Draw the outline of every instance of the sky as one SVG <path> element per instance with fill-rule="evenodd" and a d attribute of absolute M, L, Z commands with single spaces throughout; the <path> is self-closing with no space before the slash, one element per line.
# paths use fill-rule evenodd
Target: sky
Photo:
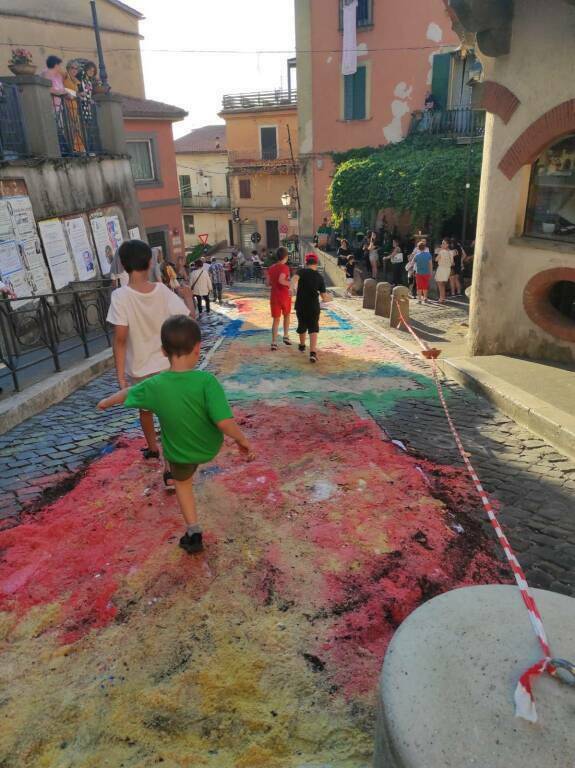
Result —
<path fill-rule="evenodd" d="M 190 114 L 185 121 L 174 124 L 174 133 L 177 138 L 195 127 L 222 122 L 217 116 L 224 94 L 276 89 L 281 86 L 287 87 L 287 59 L 295 52 L 294 0 L 166 0 L 128 0 L 129 4 L 147 17 L 140 24 L 140 30 L 145 39 L 141 43 L 147 97 L 182 107 Z M 240 51 L 245 53 L 184 53 L 179 50 Z M 280 52 L 272 54 L 256 53 L 260 50 Z"/>

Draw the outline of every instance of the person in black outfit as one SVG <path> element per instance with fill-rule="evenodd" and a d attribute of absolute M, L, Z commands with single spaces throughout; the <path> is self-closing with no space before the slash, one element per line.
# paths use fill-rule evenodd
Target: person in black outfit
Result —
<path fill-rule="evenodd" d="M 341 239 L 340 245 L 337 251 L 337 260 L 338 266 L 344 266 L 346 263 L 348 257 L 352 252 L 349 246 L 347 239 Z"/>
<path fill-rule="evenodd" d="M 346 291 L 345 296 L 349 298 L 353 296 L 354 275 L 355 263 L 355 259 L 351 252 L 348 256 L 344 266 L 346 279 Z"/>
<path fill-rule="evenodd" d="M 319 296 L 324 301 L 328 301 L 332 298 L 327 292 L 323 276 L 317 272 L 318 260 L 315 254 L 311 253 L 306 256 L 306 267 L 300 269 L 294 279 L 294 284 L 297 289 L 295 307 L 298 320 L 297 332 L 300 338 L 299 351 L 304 352 L 306 348 L 306 337 L 309 332 L 310 338 L 310 363 L 317 363 L 317 344 L 319 329 L 320 307 Z"/>

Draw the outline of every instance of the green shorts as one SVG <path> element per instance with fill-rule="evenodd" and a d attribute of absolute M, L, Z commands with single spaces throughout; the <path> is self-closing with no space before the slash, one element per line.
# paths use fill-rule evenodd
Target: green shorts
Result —
<path fill-rule="evenodd" d="M 184 463 L 186 464 L 169 462 L 171 473 L 174 480 L 182 482 L 191 478 L 195 473 L 199 465 L 198 464 Z"/>

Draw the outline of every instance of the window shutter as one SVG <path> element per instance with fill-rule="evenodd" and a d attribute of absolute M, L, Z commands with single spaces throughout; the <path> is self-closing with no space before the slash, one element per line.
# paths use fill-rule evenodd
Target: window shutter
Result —
<path fill-rule="evenodd" d="M 366 118 L 366 66 L 360 66 L 354 76 L 353 103 L 353 119 L 362 120 Z"/>
<path fill-rule="evenodd" d="M 434 97 L 439 108 L 443 110 L 447 108 L 452 57 L 451 53 L 445 53 L 443 54 L 435 54 L 433 58 L 432 81 L 431 90 Z"/>
<path fill-rule="evenodd" d="M 354 81 L 355 75 L 346 75 L 344 78 L 344 120 L 352 120 L 354 117 Z"/>

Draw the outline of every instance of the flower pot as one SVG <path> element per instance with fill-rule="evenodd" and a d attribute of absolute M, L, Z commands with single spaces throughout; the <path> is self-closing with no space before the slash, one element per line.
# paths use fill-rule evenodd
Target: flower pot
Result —
<path fill-rule="evenodd" d="M 12 64 L 8 65 L 8 67 L 14 75 L 32 75 L 36 74 L 37 66 L 33 64 L 20 63 L 22 64 Z"/>
<path fill-rule="evenodd" d="M 108 87 L 101 85 L 95 85 L 93 89 L 93 93 L 99 95 L 108 93 L 110 89 Z"/>

